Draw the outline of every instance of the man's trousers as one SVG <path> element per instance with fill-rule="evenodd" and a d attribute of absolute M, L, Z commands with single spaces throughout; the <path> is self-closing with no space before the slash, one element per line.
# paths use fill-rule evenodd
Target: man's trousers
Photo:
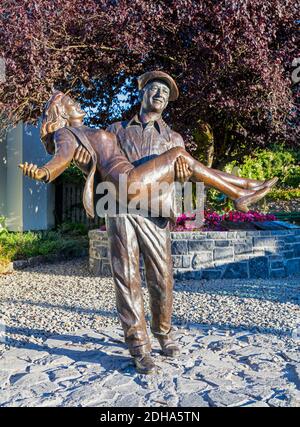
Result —
<path fill-rule="evenodd" d="M 150 340 L 147 331 L 144 310 L 139 263 L 140 252 L 144 260 L 146 280 L 150 298 L 151 320 L 151 330 L 154 336 L 168 336 L 171 329 L 171 321 L 173 298 L 173 270 L 171 252 L 171 244 L 169 226 L 165 221 L 164 225 L 160 225 L 160 219 L 148 218 L 138 215 L 122 214 L 106 218 L 109 246 L 111 257 L 111 266 L 116 294 L 116 302 L 118 315 L 124 331 L 124 337 L 132 356 L 148 353 L 151 349 Z"/>

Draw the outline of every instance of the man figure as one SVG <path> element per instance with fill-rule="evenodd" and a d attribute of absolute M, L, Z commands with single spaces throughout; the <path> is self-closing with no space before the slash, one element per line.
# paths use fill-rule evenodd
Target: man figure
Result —
<path fill-rule="evenodd" d="M 150 355 L 151 346 L 146 327 L 139 264 L 139 254 L 143 255 L 145 267 L 145 275 L 150 296 L 151 320 L 151 330 L 154 336 L 158 339 L 164 355 L 171 357 L 177 356 L 181 352 L 171 336 L 171 322 L 173 295 L 173 278 L 170 236 L 168 218 L 153 218 L 130 214 L 121 214 L 115 216 L 107 217 L 107 227 L 111 259 L 111 267 L 115 285 L 117 310 L 124 332 L 125 340 L 134 359 L 138 372 L 148 374 L 156 371 L 156 367 Z M 106 129 L 115 134 L 119 144 L 129 161 L 136 166 L 176 146 L 185 146 L 182 137 L 167 126 L 161 116 L 170 101 L 177 99 L 179 92 L 175 82 L 168 74 L 160 71 L 146 72 L 138 78 L 138 84 L 142 97 L 140 112 L 127 122 L 115 122 Z M 184 165 L 177 165 L 177 178 L 185 179 L 189 177 L 188 168 Z"/>

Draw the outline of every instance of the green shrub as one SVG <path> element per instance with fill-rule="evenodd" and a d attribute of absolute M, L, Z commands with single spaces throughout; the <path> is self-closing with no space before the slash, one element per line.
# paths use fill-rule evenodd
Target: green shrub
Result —
<path fill-rule="evenodd" d="M 288 187 L 298 187 L 300 184 L 300 177 L 299 154 L 296 150 L 287 149 L 283 144 L 273 146 L 271 149 L 258 149 L 251 155 L 245 156 L 242 164 L 238 164 L 234 161 L 226 165 L 225 171 L 231 173 L 234 168 L 238 168 L 238 174 L 243 177 L 260 180 L 270 179 L 275 176 L 279 177 L 279 181 L 278 185 Z"/>
<path fill-rule="evenodd" d="M 58 254 L 65 256 L 70 256 L 80 254 L 88 247 L 88 240 L 86 235 L 80 235 L 74 236 L 65 234 L 58 230 L 59 231 L 36 232 L 8 232 L 0 234 L 0 260 L 3 264 L 13 260 L 24 259 L 39 255 Z"/>
<path fill-rule="evenodd" d="M 6 227 L 6 218 L 4 216 L 0 216 L 0 235 L 8 232 L 8 231 Z"/>
<path fill-rule="evenodd" d="M 58 230 L 63 234 L 67 234 L 75 236 L 76 235 L 87 235 L 88 231 L 88 227 L 85 224 L 81 223 L 79 223 L 65 222 L 58 226 Z"/>
<path fill-rule="evenodd" d="M 300 198 L 300 187 L 298 190 L 297 188 L 293 189 L 282 189 L 278 188 L 280 189 L 274 189 L 270 191 L 267 196 L 266 196 L 268 200 L 275 200 L 273 201 L 280 200 L 287 200 L 285 201 L 293 200 L 299 198 Z"/>
<path fill-rule="evenodd" d="M 84 185 L 85 181 L 84 175 L 82 171 L 78 168 L 74 162 L 72 162 L 69 166 L 63 173 L 61 176 L 61 178 L 64 182 Z"/>

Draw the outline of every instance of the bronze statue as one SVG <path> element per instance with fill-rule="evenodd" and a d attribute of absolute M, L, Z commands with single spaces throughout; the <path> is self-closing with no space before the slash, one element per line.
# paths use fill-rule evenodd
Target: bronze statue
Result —
<path fill-rule="evenodd" d="M 79 105 L 68 96 L 58 92 L 53 95 L 46 106 L 41 131 L 41 136 L 46 148 L 54 157 L 43 167 L 27 163 L 20 165 L 24 174 L 32 178 L 51 182 L 65 170 L 73 159 L 87 176 L 84 192 L 83 201 L 87 214 L 94 217 L 93 191 L 94 181 L 109 180 L 117 187 L 120 174 L 127 174 L 129 186 L 132 182 L 144 182 L 146 190 L 154 182 L 173 182 L 177 179 L 183 181 L 187 179 L 203 182 L 220 190 L 234 200 L 237 209 L 246 210 L 248 205 L 264 197 L 275 183 L 276 179 L 265 182 L 244 179 L 208 168 L 194 159 L 185 151 L 182 137 L 167 126 L 160 116 L 169 101 L 178 98 L 178 89 L 173 79 L 161 70 L 143 74 L 139 79 L 139 87 L 143 96 L 140 113 L 127 122 L 120 122 L 112 124 L 106 131 L 89 128 L 83 125 L 84 114 Z M 139 266 L 139 255 L 141 251 L 144 259 L 146 278 L 150 296 L 151 318 L 151 330 L 160 343 L 164 355 L 173 357 L 179 354 L 179 349 L 171 335 L 172 294 L 173 282 L 170 236 L 167 218 L 148 218 L 140 215 L 118 214 L 107 218 L 107 227 L 111 258 L 111 266 L 115 285 L 117 309 L 129 350 L 134 359 L 138 371 L 142 373 L 151 373 L 157 370 L 150 356 L 151 346 L 146 327 L 141 289 Z M 128 195 L 128 201 L 137 196 Z"/>

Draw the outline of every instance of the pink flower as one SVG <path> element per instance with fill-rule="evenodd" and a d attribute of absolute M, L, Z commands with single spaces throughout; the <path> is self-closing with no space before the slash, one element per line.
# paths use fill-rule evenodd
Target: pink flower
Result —
<path fill-rule="evenodd" d="M 206 231 L 213 230 L 224 230 L 221 224 L 221 221 L 231 221 L 237 223 L 242 222 L 265 221 L 269 221 L 276 220 L 276 216 L 268 214 L 263 214 L 259 212 L 253 211 L 249 211 L 245 213 L 237 211 L 225 211 L 224 215 L 219 215 L 218 213 L 206 210 L 204 212 L 204 223 L 202 229 Z M 191 221 L 195 219 L 195 214 L 190 214 L 192 213 L 188 212 L 179 216 L 176 221 L 176 225 L 171 228 L 175 231 L 191 231 L 196 229 L 196 228 Z"/>

